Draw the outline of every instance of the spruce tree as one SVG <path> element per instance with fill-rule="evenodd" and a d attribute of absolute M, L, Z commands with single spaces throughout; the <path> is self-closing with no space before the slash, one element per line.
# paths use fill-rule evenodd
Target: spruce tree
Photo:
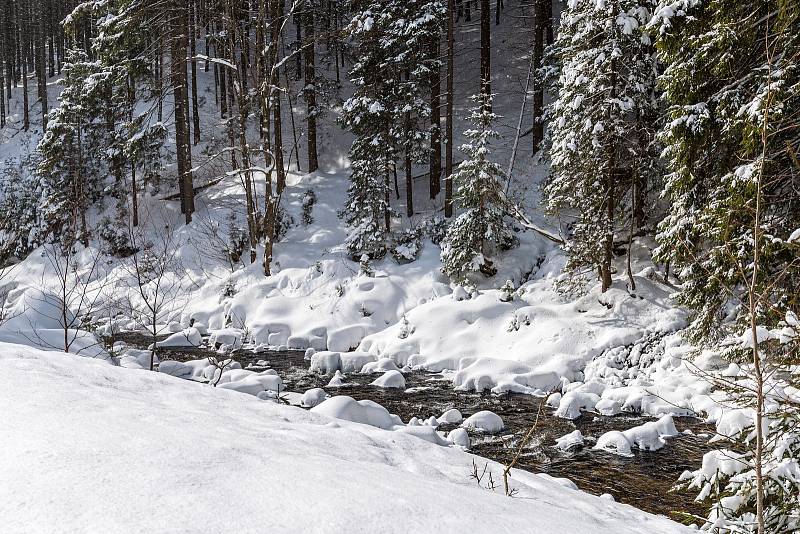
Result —
<path fill-rule="evenodd" d="M 516 238 L 504 220 L 502 182 L 504 174 L 500 165 L 491 160 L 490 143 L 500 136 L 491 128 L 497 117 L 491 110 L 491 98 L 482 94 L 471 98 L 478 104 L 470 111 L 469 120 L 474 127 L 464 132 L 468 142 L 459 147 L 465 157 L 452 176 L 457 188 L 455 199 L 457 205 L 462 211 L 449 227 L 442 243 L 441 259 L 443 272 L 456 282 L 462 284 L 469 284 L 469 274 L 478 271 L 488 276 L 495 274 L 494 259 L 496 252 L 516 246 Z"/>
<path fill-rule="evenodd" d="M 387 235 L 391 230 L 390 185 L 399 159 L 404 156 L 408 175 L 409 163 L 422 162 L 428 153 L 423 149 L 429 134 L 423 123 L 430 114 L 430 108 L 425 96 L 429 91 L 428 83 L 432 69 L 438 68 L 438 58 L 429 57 L 431 35 L 437 35 L 445 11 L 441 1 L 418 0 L 381 2 L 369 0 L 356 3 L 356 13 L 348 29 L 354 41 L 356 59 L 349 73 L 355 88 L 354 95 L 344 103 L 341 123 L 357 136 L 350 149 L 351 177 L 348 200 L 343 213 L 348 224 L 354 228 L 348 242 L 349 251 L 357 258 L 364 253 L 377 258 L 384 254 Z"/>
<path fill-rule="evenodd" d="M 572 0 L 563 13 L 558 38 L 548 50 L 553 91 L 558 96 L 549 107 L 549 155 L 551 163 L 551 175 L 545 187 L 545 205 L 550 213 L 575 217 L 567 245 L 569 256 L 568 269 L 577 270 L 587 267 L 599 273 L 603 292 L 610 287 L 615 234 L 623 222 L 634 223 L 624 213 L 635 211 L 644 198 L 641 192 L 653 178 L 658 162 L 652 141 L 656 111 L 655 86 L 656 64 L 648 33 L 644 31 L 652 10 L 649 0 Z"/>
<path fill-rule="evenodd" d="M 659 228 L 657 258 L 675 265 L 680 283 L 679 301 L 695 311 L 690 334 L 716 348 L 724 358 L 740 364 L 741 372 L 719 384 L 745 411 L 748 420 L 730 439 L 730 448 L 706 453 L 702 469 L 682 476 L 683 486 L 700 491 L 697 500 L 709 504 L 708 526 L 728 533 L 788 533 L 800 530 L 800 415 L 794 395 L 800 385 L 796 362 L 800 344 L 800 195 L 798 188 L 800 123 L 800 4 L 776 0 L 753 4 L 730 2 L 664 2 L 651 23 L 661 35 L 659 50 L 667 68 L 661 79 L 669 106 L 667 120 L 661 134 L 669 168 L 664 195 L 670 200 L 669 213 Z"/>

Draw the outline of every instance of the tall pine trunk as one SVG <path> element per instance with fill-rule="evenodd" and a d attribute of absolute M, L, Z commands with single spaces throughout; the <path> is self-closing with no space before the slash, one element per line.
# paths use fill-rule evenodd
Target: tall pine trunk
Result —
<path fill-rule="evenodd" d="M 171 80 L 173 92 L 179 189 L 181 194 L 181 207 L 187 224 L 191 222 L 194 209 L 194 201 L 191 165 L 191 152 L 189 138 L 187 114 L 188 108 L 187 74 L 186 61 L 188 30 L 188 19 L 186 15 L 185 6 L 178 2 L 173 21 L 173 34 L 171 42 Z"/>
<path fill-rule="evenodd" d="M 304 45 L 305 73 L 305 85 L 303 91 L 307 106 L 307 152 L 309 172 L 315 172 L 318 168 L 316 111 L 316 89 L 315 56 L 314 6 L 312 0 L 305 0 L 304 23 L 305 41 Z"/>
<path fill-rule="evenodd" d="M 490 0 L 481 0 L 480 31 L 481 46 L 480 51 L 480 92 L 486 97 L 484 101 L 487 108 L 491 108 L 490 100 L 491 92 L 491 27 Z"/>
<path fill-rule="evenodd" d="M 431 69 L 430 84 L 431 127 L 430 150 L 429 177 L 430 186 L 429 191 L 431 200 L 437 197 L 441 189 L 440 181 L 441 169 L 441 114 L 440 105 L 441 79 L 439 65 L 439 35 L 432 39 L 430 47 L 430 55 L 435 67 Z"/>
<path fill-rule="evenodd" d="M 538 69 L 542 68 L 545 32 L 546 3 L 552 0 L 535 0 L 534 7 L 534 34 L 533 57 L 533 65 L 536 74 L 533 77 L 534 84 L 533 97 L 533 108 L 532 116 L 533 120 L 532 139 L 532 155 L 535 155 L 539 150 L 544 137 L 543 107 L 544 105 L 544 80 L 540 78 Z"/>
<path fill-rule="evenodd" d="M 453 182 L 452 178 L 453 166 L 453 118 L 454 94 L 454 0 L 448 0 L 447 7 L 447 69 L 446 90 L 447 94 L 446 113 L 446 135 L 445 158 L 445 216 L 449 218 L 453 216 Z"/>

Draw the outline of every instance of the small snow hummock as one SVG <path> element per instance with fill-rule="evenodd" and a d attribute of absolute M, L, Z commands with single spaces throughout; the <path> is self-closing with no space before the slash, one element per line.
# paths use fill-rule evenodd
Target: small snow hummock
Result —
<path fill-rule="evenodd" d="M 334 375 L 329 382 L 326 387 L 342 387 L 345 383 L 345 375 L 342 374 L 341 371 L 337 370 Z"/>
<path fill-rule="evenodd" d="M 577 429 L 572 432 L 561 437 L 556 439 L 557 447 L 562 450 L 567 450 L 574 447 L 582 446 L 584 443 L 584 438 L 580 430 Z"/>
<path fill-rule="evenodd" d="M 303 393 L 301 401 L 302 406 L 312 408 L 322 403 L 328 398 L 328 394 L 321 388 L 313 388 Z"/>
<path fill-rule="evenodd" d="M 465 449 L 469 448 L 471 444 L 469 436 L 467 432 L 464 428 L 456 428 L 450 432 L 447 436 L 448 441 L 449 441 L 455 445 L 461 447 Z"/>
<path fill-rule="evenodd" d="M 500 431 L 504 428 L 504 424 L 500 416 L 488 410 L 484 410 L 476 413 L 466 419 L 461 425 L 464 428 L 472 428 L 490 433 L 495 433 Z"/>
<path fill-rule="evenodd" d="M 585 391 L 568 391 L 560 400 L 559 406 L 555 413 L 555 416 L 571 420 L 580 417 L 582 410 L 592 410 L 600 400 L 599 395 Z"/>
<path fill-rule="evenodd" d="M 372 426 L 387 430 L 391 429 L 395 426 L 403 424 L 399 417 L 390 413 L 381 405 L 369 400 L 356 401 L 351 397 L 342 395 L 330 398 L 311 409 L 311 412 L 333 418 L 345 420 Z"/>
<path fill-rule="evenodd" d="M 367 363 L 362 367 L 361 372 L 362 374 L 379 373 L 384 373 L 388 371 L 399 371 L 399 368 L 393 360 L 389 358 L 380 358 L 379 360 Z"/>
<path fill-rule="evenodd" d="M 406 384 L 404 376 L 397 370 L 391 370 L 384 373 L 384 374 L 372 382 L 371 385 L 384 388 L 405 388 Z"/>
<path fill-rule="evenodd" d="M 196 347 L 202 345 L 202 337 L 199 331 L 195 327 L 191 327 L 184 330 L 172 334 L 162 341 L 156 343 L 156 346 L 160 348 L 173 347 Z M 152 346 L 148 348 L 152 349 Z"/>
<path fill-rule="evenodd" d="M 438 419 L 439 424 L 448 424 L 446 423 L 454 424 L 462 423 L 463 417 L 460 411 L 456 409 L 449 409 L 442 414 Z"/>
<path fill-rule="evenodd" d="M 342 366 L 340 353 L 328 351 L 320 351 L 311 355 L 310 371 L 322 374 L 328 374 L 340 370 Z"/>
<path fill-rule="evenodd" d="M 602 450 L 624 456 L 631 456 L 633 446 L 641 450 L 657 451 L 665 445 L 665 438 L 678 436 L 679 434 L 674 424 L 672 414 L 666 414 L 656 421 L 651 421 L 624 431 L 613 431 L 607 432 L 599 437 L 593 449 Z"/>

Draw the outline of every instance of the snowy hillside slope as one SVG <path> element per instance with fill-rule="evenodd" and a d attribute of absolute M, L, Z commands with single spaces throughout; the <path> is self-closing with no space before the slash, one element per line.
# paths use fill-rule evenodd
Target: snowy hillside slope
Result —
<path fill-rule="evenodd" d="M 364 425 L 333 420 L 295 408 L 259 401 L 255 397 L 193 384 L 168 376 L 119 368 L 94 360 L 3 343 L 0 347 L 0 367 L 7 384 L 0 392 L 4 412 L 0 448 L 16 452 L 0 458 L 0 505 L 4 532 L 11 534 L 31 532 L 365 532 L 503 532 L 599 534 L 669 534 L 690 531 L 666 519 L 565 487 L 551 478 L 516 472 L 511 483 L 520 490 L 517 499 L 477 487 L 468 477 L 474 457 L 455 448 L 439 447 L 417 438 Z M 500 465 L 488 464 L 499 475 Z"/>

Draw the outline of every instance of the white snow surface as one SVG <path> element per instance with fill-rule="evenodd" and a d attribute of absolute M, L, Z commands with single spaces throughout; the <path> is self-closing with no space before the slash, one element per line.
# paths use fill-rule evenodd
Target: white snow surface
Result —
<path fill-rule="evenodd" d="M 667 519 L 570 489 L 548 477 L 516 471 L 512 480 L 520 498 L 512 499 L 469 483 L 468 475 L 473 457 L 456 448 L 434 445 L 419 437 L 340 420 L 162 374 L 115 367 L 103 361 L 0 342 L 0 367 L 6 383 L 0 392 L 4 412 L 0 448 L 16 452 L 0 457 L 0 506 L 4 533 L 51 532 L 183 532 L 190 533 L 400 532 L 492 532 L 628 534 L 681 533 L 691 531 Z M 499 475 L 502 466 L 489 461 L 489 467 Z M 457 510 L 476 510 L 468 518 Z M 386 506 L 367 506 L 363 503 L 392 503 Z"/>

